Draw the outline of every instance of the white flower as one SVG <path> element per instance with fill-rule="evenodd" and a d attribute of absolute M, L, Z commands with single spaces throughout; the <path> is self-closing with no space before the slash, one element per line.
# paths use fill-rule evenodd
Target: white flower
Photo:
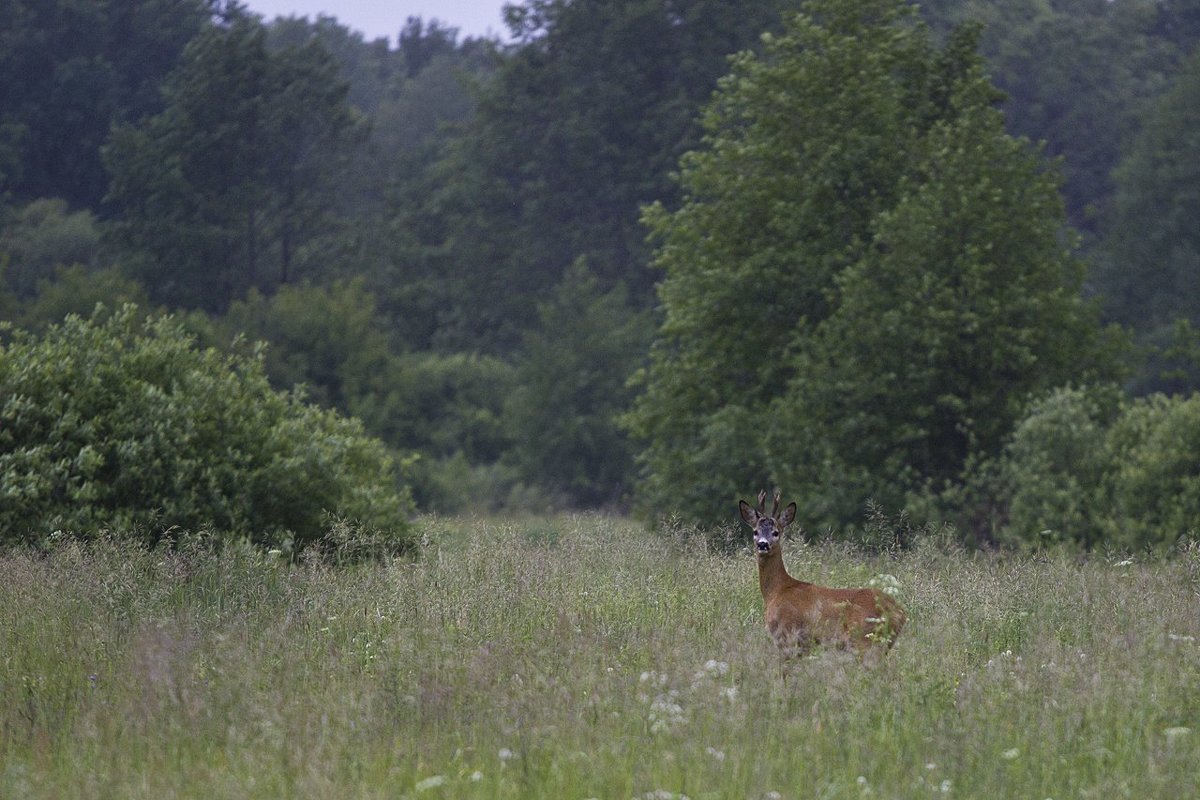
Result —
<path fill-rule="evenodd" d="M 498 752 L 498 756 L 501 762 L 506 762 L 514 758 L 516 754 L 510 748 L 501 748 Z"/>
<path fill-rule="evenodd" d="M 657 695 L 650 706 L 649 718 L 651 722 L 651 731 L 657 733 L 666 731 L 675 726 L 681 725 L 687 722 L 683 708 L 678 701 L 678 693 L 673 690 L 666 693 Z"/>
<path fill-rule="evenodd" d="M 1006 760 L 1013 760 L 1017 759 L 1020 755 L 1020 750 L 1017 748 L 1011 748 L 1001 753 L 1002 757 Z"/>
<path fill-rule="evenodd" d="M 447 777 L 440 775 L 434 775 L 417 783 L 414 788 L 416 792 L 422 792 L 442 786 L 447 783 Z"/>
<path fill-rule="evenodd" d="M 890 596 L 898 596 L 900 592 L 900 584 L 897 578 L 891 574 L 880 574 L 868 580 L 868 586 L 877 589 Z"/>

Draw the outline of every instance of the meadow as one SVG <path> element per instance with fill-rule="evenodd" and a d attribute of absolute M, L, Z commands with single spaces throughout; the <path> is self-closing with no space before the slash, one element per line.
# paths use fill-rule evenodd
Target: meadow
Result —
<path fill-rule="evenodd" d="M 755 561 L 747 546 L 724 553 L 687 529 L 652 535 L 637 523 L 600 515 L 514 521 L 425 518 L 415 558 L 345 564 L 312 555 L 294 563 L 252 547 L 212 548 L 199 538 L 152 552 L 115 541 L 57 542 L 49 550 L 0 553 L 0 798 L 789 798 L 1179 798 L 1200 796 L 1200 548 L 1188 545 L 1170 558 L 1095 554 L 1000 555 L 970 552 L 931 538 L 898 555 L 872 555 L 845 544 L 789 542 L 785 555 L 794 576 L 831 585 L 892 585 L 911 618 L 894 650 L 876 666 L 864 666 L 843 653 L 823 652 L 783 665 L 763 627 Z"/>

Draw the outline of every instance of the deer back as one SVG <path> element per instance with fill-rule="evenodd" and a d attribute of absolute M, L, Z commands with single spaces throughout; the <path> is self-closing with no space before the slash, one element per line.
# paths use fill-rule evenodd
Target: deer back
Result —
<path fill-rule="evenodd" d="M 891 646 L 906 620 L 905 614 L 896 601 L 884 592 L 869 588 L 833 588 L 797 581 L 764 598 L 767 630 L 780 648 L 804 650 L 814 645 L 830 646 L 863 651 L 875 645 Z"/>

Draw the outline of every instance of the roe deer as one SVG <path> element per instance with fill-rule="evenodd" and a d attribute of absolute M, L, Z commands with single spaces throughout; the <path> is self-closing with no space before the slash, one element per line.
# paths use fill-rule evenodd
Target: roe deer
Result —
<path fill-rule="evenodd" d="M 899 604 L 884 592 L 869 588 L 846 589 L 830 588 L 796 580 L 785 569 L 782 552 L 783 529 L 795 519 L 797 508 L 793 501 L 779 514 L 780 492 L 775 492 L 773 512 L 768 516 L 765 511 L 766 491 L 760 491 L 757 510 L 743 500 L 739 502 L 741 518 L 754 530 L 754 541 L 758 561 L 760 585 L 764 600 L 766 628 L 784 655 L 804 654 L 815 644 L 855 650 L 860 657 L 875 649 L 884 652 L 892 646 L 907 617 Z"/>

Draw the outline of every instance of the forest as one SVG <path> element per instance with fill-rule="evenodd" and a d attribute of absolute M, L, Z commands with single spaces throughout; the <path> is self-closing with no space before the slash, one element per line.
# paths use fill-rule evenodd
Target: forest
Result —
<path fill-rule="evenodd" d="M 799 500 L 810 532 L 868 530 L 881 514 L 900 527 L 949 522 L 966 542 L 1170 548 L 1200 521 L 1200 259 L 1200 2 L 1156 0 L 844 0 L 521 0 L 505 7 L 510 42 L 461 37 L 452 22 L 410 18 L 395 40 L 368 40 L 333 17 L 261 19 L 233 0 L 5 0 L 0 60 L 0 525 L 12 527 L 218 525 L 315 533 L 323 499 L 354 495 L 345 512 L 393 504 L 382 525 L 411 511 L 604 509 L 711 524 L 731 520 L 735 499 L 774 484 Z M 99 409 L 121 407 L 124 441 L 143 441 L 138 425 L 183 425 L 189 433 L 140 449 L 96 444 Z M 250 483 L 213 465 L 235 445 L 246 454 L 279 453 Z M 154 513 L 128 513 L 131 492 L 157 491 Z M 91 346 L 135 354 L 121 363 L 88 360 Z M 267 397 L 259 426 L 229 422 Z M 185 494 L 210 502 L 203 514 L 164 499 Z"/>

